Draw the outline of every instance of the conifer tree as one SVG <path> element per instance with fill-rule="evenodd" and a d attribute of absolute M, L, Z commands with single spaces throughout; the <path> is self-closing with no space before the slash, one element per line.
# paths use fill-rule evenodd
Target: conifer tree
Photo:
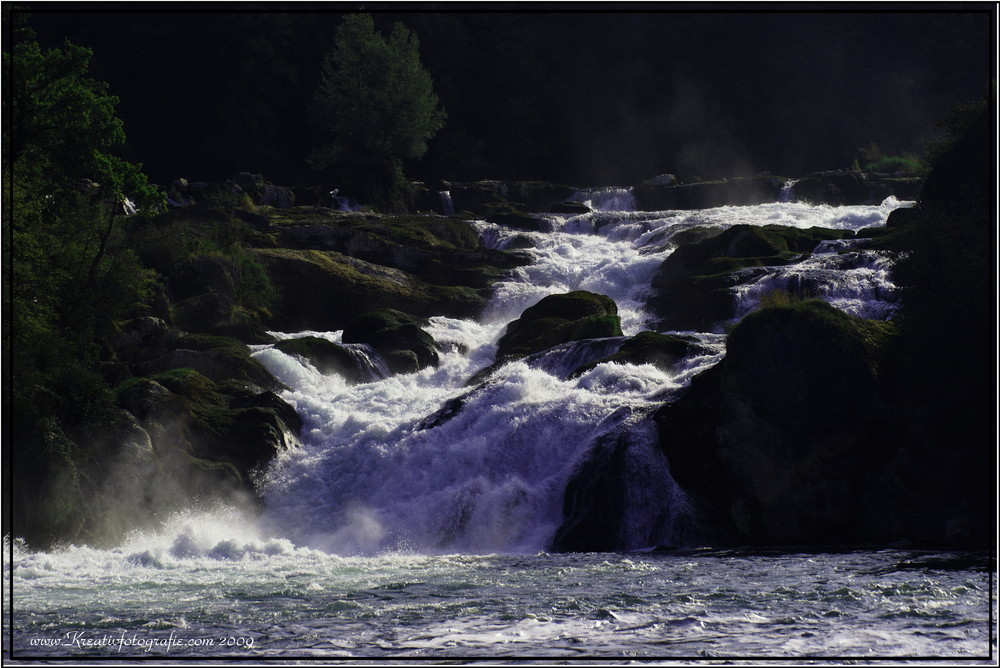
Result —
<path fill-rule="evenodd" d="M 412 191 L 403 171 L 403 160 L 418 160 L 427 151 L 427 142 L 443 125 L 446 115 L 439 107 L 431 77 L 420 61 L 418 39 L 409 29 L 397 23 L 388 39 L 378 33 L 371 15 L 349 14 L 337 31 L 333 49 L 324 62 L 312 112 L 325 137 L 310 159 L 314 167 L 327 170 L 342 189 L 384 210 L 404 211 Z"/>

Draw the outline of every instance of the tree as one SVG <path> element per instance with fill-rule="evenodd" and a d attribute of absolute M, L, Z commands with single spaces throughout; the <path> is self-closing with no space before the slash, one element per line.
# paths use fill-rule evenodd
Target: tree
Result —
<path fill-rule="evenodd" d="M 73 431 L 86 429 L 87 421 L 98 420 L 112 406 L 111 395 L 101 372 L 105 342 L 120 320 L 130 316 L 143 297 L 149 274 L 124 242 L 127 209 L 137 206 L 150 212 L 164 204 L 163 196 L 148 183 L 140 168 L 117 157 L 113 150 L 125 141 L 121 122 L 114 113 L 117 98 L 108 94 L 106 84 L 87 77 L 91 51 L 67 42 L 62 48 L 42 50 L 26 27 L 16 29 L 10 52 L 3 54 L 5 84 L 3 142 L 4 232 L 4 345 L 10 382 L 5 384 L 5 400 L 13 417 L 14 464 L 18 474 L 15 482 L 14 531 L 30 538 L 51 536 L 72 525 L 79 506 L 78 490 L 86 457 L 74 444 Z"/>
<path fill-rule="evenodd" d="M 388 39 L 376 32 L 372 16 L 365 14 L 349 14 L 338 29 L 333 49 L 324 61 L 312 112 L 328 140 L 310 157 L 313 167 L 326 168 L 345 190 L 386 210 L 405 210 L 411 188 L 403 172 L 403 160 L 418 160 L 427 151 L 427 142 L 443 125 L 446 115 L 439 107 L 430 75 L 420 62 L 418 39 L 402 24 L 396 24 Z"/>

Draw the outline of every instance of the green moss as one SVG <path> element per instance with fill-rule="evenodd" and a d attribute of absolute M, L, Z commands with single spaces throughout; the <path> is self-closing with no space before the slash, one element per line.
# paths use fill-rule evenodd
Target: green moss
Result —
<path fill-rule="evenodd" d="M 260 249 L 255 251 L 268 268 L 272 281 L 281 288 L 281 298 L 278 304 L 276 318 L 279 326 L 336 330 L 342 328 L 352 318 L 377 308 L 392 307 L 420 315 L 450 315 L 454 317 L 468 317 L 476 314 L 489 295 L 487 290 L 462 286 L 436 285 L 422 281 L 407 273 L 354 259 L 333 251 L 286 249 Z"/>
<path fill-rule="evenodd" d="M 471 250 L 480 247 L 478 234 L 467 222 L 459 219 L 434 215 L 396 215 L 338 211 L 308 207 L 294 207 L 272 210 L 268 216 L 269 222 L 280 231 L 282 226 L 307 224 L 335 226 L 340 229 L 368 235 L 386 244 L 418 249 L 458 249 Z"/>
<path fill-rule="evenodd" d="M 621 335 L 620 320 L 617 314 L 617 306 L 608 296 L 582 291 L 575 291 L 565 294 L 549 295 L 522 313 L 521 317 L 509 324 L 506 332 L 498 343 L 497 357 L 520 356 L 531 354 L 570 341 Z"/>
<path fill-rule="evenodd" d="M 205 474 L 210 474 L 225 479 L 229 479 L 241 486 L 244 482 L 244 478 L 233 463 L 226 461 L 222 461 L 212 460 L 196 457 L 184 451 L 180 451 L 186 463 L 195 471 Z"/>
<path fill-rule="evenodd" d="M 187 368 L 180 368 L 155 375 L 151 379 L 175 394 L 194 417 L 199 427 L 207 433 L 217 437 L 223 436 L 232 427 L 233 413 L 229 408 L 228 398 L 220 392 L 218 385 L 197 371 Z"/>

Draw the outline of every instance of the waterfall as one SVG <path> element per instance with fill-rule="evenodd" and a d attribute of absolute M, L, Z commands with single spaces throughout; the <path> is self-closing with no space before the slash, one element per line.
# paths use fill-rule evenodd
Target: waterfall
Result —
<path fill-rule="evenodd" d="M 375 381 L 389 377 L 391 373 L 382 357 L 370 346 L 366 344 L 344 344 L 339 344 L 354 358 L 355 364 L 362 373 L 367 376 L 369 381 Z"/>
<path fill-rule="evenodd" d="M 333 189 L 330 193 L 332 208 L 342 211 L 360 211 L 361 207 L 359 202 L 352 197 L 339 195 L 339 189 Z"/>
<path fill-rule="evenodd" d="M 585 203 L 592 209 L 596 211 L 635 211 L 636 207 L 635 200 L 632 188 L 614 187 L 606 188 L 591 188 L 578 191 L 569 199 Z"/>
<path fill-rule="evenodd" d="M 866 318 L 889 319 L 898 308 L 898 290 L 891 280 L 890 274 L 893 258 L 887 252 L 868 250 L 845 251 L 857 244 L 858 240 L 839 240 L 821 243 L 812 256 L 797 264 L 773 268 L 762 276 L 734 287 L 737 304 L 735 320 L 754 310 L 767 295 L 775 291 L 784 292 L 793 297 L 819 298 L 850 314 Z"/>
<path fill-rule="evenodd" d="M 798 181 L 798 179 L 790 179 L 785 181 L 779 193 L 778 202 L 787 203 L 792 201 L 793 193 L 792 191 L 794 186 Z"/>
<path fill-rule="evenodd" d="M 605 526 L 615 526 L 616 548 L 683 543 L 692 531 L 690 509 L 656 443 L 655 425 L 646 417 L 724 355 L 725 333 L 681 332 L 700 341 L 667 371 L 648 364 L 600 363 L 653 321 L 645 306 L 652 275 L 680 243 L 694 243 L 706 233 L 742 224 L 854 230 L 882 224 L 893 209 L 906 205 L 891 198 L 877 206 L 832 207 L 782 203 L 688 211 L 595 213 L 571 217 L 550 216 L 553 231 L 524 231 L 480 221 L 474 223 L 488 247 L 503 248 L 516 237 L 530 241 L 531 264 L 513 270 L 493 286 L 493 297 L 477 320 L 434 317 L 424 329 L 438 344 L 440 364 L 414 373 L 387 375 L 365 347 L 353 348 L 372 362 L 372 382 L 351 384 L 333 374 L 325 376 L 301 360 L 269 346 L 256 347 L 254 354 L 288 389 L 281 394 L 303 418 L 302 447 L 282 453 L 265 476 L 260 490 L 266 504 L 260 520 L 267 531 L 300 545 L 338 554 L 373 554 L 389 551 L 436 553 L 538 552 L 585 533 L 592 515 L 581 510 L 588 486 L 602 486 L 601 476 L 614 475 L 627 481 Z M 774 289 L 808 292 L 850 312 L 884 317 L 891 312 L 896 292 L 887 275 L 893 258 L 846 241 L 823 243 L 812 256 L 792 265 L 758 268 L 738 276 L 736 318 Z M 510 322 L 547 295 L 585 289 L 615 300 L 625 336 L 570 342 L 500 366 L 477 386 L 466 385 L 470 378 L 494 363 L 498 340 Z M 603 189 L 586 195 L 607 208 L 627 206 L 627 189 Z M 614 460 L 618 468 L 611 470 L 600 463 Z"/>
<path fill-rule="evenodd" d="M 455 214 L 455 210 L 450 191 L 445 190 L 439 192 L 443 214 L 449 216 Z"/>

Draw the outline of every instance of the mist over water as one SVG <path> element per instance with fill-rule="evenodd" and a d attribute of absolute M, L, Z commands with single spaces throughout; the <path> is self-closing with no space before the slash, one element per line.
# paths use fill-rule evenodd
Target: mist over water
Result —
<path fill-rule="evenodd" d="M 492 248 L 528 241 L 534 262 L 507 275 L 479 319 L 431 318 L 426 329 L 439 346 L 440 365 L 407 375 L 373 372 L 369 382 L 353 384 L 267 345 L 252 354 L 289 388 L 283 395 L 304 420 L 300 447 L 282 453 L 261 481 L 263 509 L 216 508 L 165 517 L 161 530 L 135 533 L 111 550 L 75 546 L 37 553 L 14 541 L 12 566 L 4 571 L 4 596 L 15 593 L 14 644 L 24 656 L 233 656 L 233 646 L 86 647 L 72 637 L 240 638 L 245 658 L 320 658 L 420 656 L 806 656 L 978 656 L 988 652 L 989 582 L 984 570 L 898 570 L 895 565 L 914 555 L 892 551 L 808 555 L 728 553 L 699 549 L 689 500 L 671 478 L 648 414 L 725 354 L 724 322 L 711 332 L 680 332 L 696 338 L 690 355 L 665 371 L 650 365 L 599 363 L 653 321 L 644 308 L 652 275 L 686 233 L 696 228 L 720 231 L 735 224 L 813 226 L 852 230 L 883 224 L 892 209 L 907 205 L 891 198 L 878 206 L 833 207 L 788 203 L 689 211 L 640 212 L 604 209 L 578 216 L 544 214 L 552 232 L 515 231 L 480 221 L 474 224 Z M 773 289 L 801 288 L 849 312 L 873 318 L 892 315 L 896 294 L 888 274 L 893 258 L 846 241 L 825 243 L 809 260 L 754 273 L 734 289 L 741 317 Z M 614 554 L 546 554 L 562 522 L 564 489 L 580 465 L 611 439 L 627 448 L 632 486 L 620 530 L 631 551 Z M 544 296 L 584 289 L 611 296 L 618 305 L 625 336 L 573 342 L 503 365 L 478 386 L 466 385 L 474 374 L 492 364 L 505 326 Z M 590 201 L 628 207 L 622 191 L 589 192 Z M 341 332 L 275 333 L 280 339 L 314 335 L 339 343 Z M 378 371 L 377 354 L 358 347 Z"/>

